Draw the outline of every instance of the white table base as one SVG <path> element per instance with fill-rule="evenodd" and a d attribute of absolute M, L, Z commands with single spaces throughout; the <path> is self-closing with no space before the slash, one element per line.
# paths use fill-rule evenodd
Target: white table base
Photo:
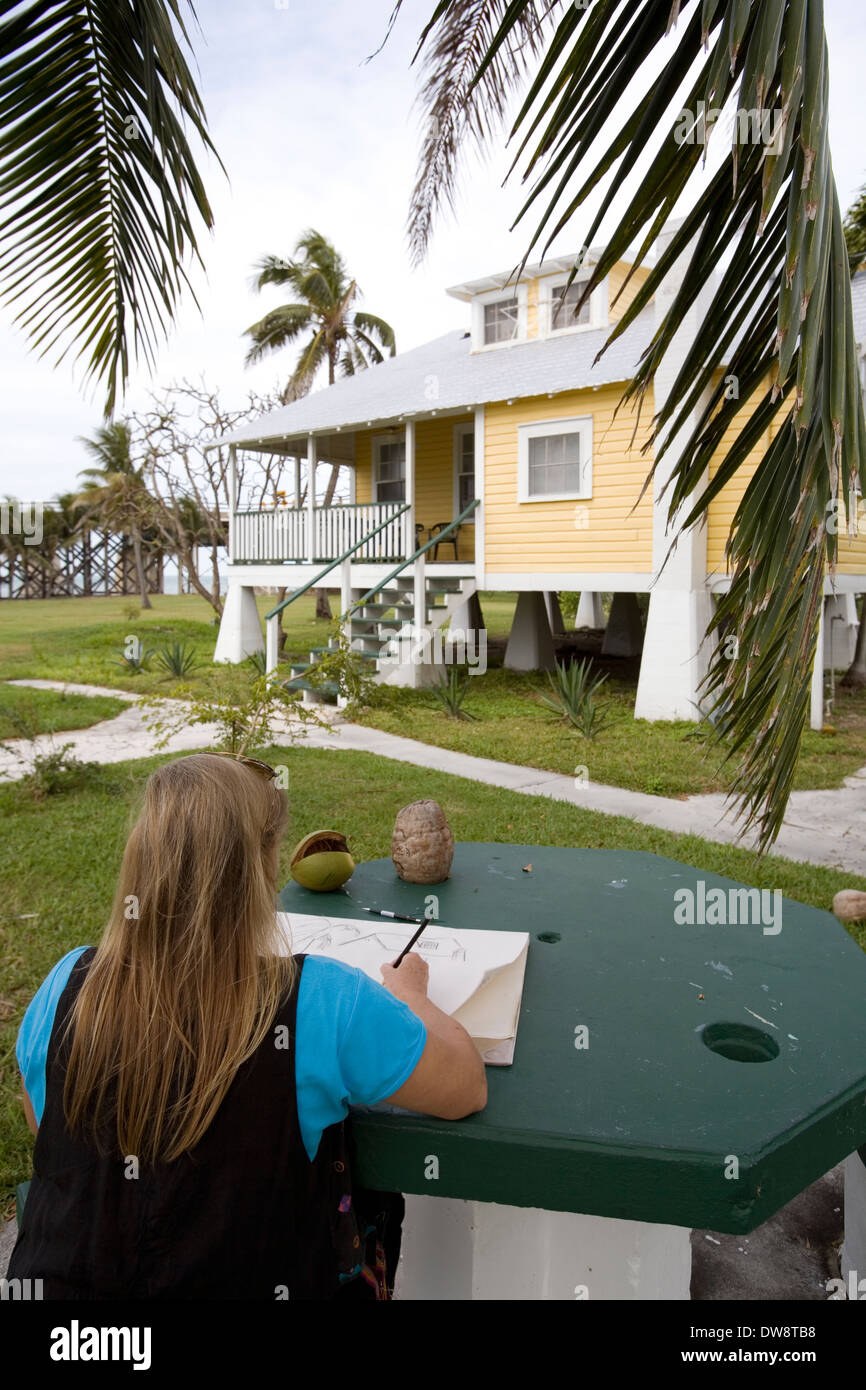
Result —
<path fill-rule="evenodd" d="M 689 1300 L 692 1256 L 688 1228 L 536 1209 L 407 1194 L 401 1257 L 395 1283 L 395 1299 L 419 1301 L 458 1300 Z"/>

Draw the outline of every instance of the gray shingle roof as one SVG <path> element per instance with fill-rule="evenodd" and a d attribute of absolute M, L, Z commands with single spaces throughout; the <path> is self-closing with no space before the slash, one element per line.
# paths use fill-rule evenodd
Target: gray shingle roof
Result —
<path fill-rule="evenodd" d="M 649 305 L 594 366 L 592 362 L 608 336 L 609 327 L 471 353 L 470 334 L 458 329 L 259 418 L 227 436 L 222 442 L 255 447 L 279 444 L 278 451 L 297 452 L 308 433 L 350 431 L 411 416 L 470 409 L 476 405 L 627 381 L 631 378 L 654 330 L 654 307 Z M 866 348 L 866 270 L 852 277 L 852 291 L 855 337 Z"/>
<path fill-rule="evenodd" d="M 224 442 L 255 447 L 278 441 L 284 450 L 287 441 L 299 440 L 309 433 L 358 429 L 411 415 L 470 409 L 475 405 L 620 382 L 630 378 L 653 332 L 654 309 L 647 307 L 594 367 L 593 360 L 611 331 L 608 327 L 472 353 L 469 334 L 456 330 L 270 413 L 226 436 Z"/>

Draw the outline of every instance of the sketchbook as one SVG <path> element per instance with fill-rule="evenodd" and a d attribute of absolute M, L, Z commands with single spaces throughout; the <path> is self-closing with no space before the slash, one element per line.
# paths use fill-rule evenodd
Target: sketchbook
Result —
<path fill-rule="evenodd" d="M 509 1065 L 513 1061 L 529 941 L 528 933 L 456 929 L 430 924 L 414 948 L 429 965 L 428 998 L 446 1013 L 458 1020 L 466 1029 L 487 1065 Z M 380 966 L 393 961 L 417 929 L 411 925 L 379 919 L 349 919 L 277 913 L 288 951 L 331 957 L 358 968 L 381 985 Z"/>

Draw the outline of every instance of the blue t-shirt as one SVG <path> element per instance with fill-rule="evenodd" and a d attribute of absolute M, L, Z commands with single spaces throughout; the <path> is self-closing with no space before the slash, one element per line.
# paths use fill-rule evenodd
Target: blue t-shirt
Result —
<path fill-rule="evenodd" d="M 373 1105 L 396 1092 L 410 1076 L 425 1049 L 427 1035 L 424 1023 L 401 1001 L 356 968 L 328 958 L 309 955 L 305 960 L 298 996 L 295 1045 L 296 1097 L 301 1135 L 310 1161 L 316 1156 L 323 1129 L 346 1118 L 349 1105 Z M 49 973 L 28 1008 L 18 1033 L 16 1059 L 38 1123 L 42 1121 L 45 1099 L 47 1053 L 57 1005 L 76 960 L 87 947 L 71 950 Z"/>

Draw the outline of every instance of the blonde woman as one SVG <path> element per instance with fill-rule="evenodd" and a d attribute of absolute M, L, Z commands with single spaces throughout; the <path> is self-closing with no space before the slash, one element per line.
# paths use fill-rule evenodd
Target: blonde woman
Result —
<path fill-rule="evenodd" d="M 287 799 L 266 764 L 201 753 L 166 764 L 148 778 L 143 809 L 126 846 L 110 920 L 98 947 L 73 950 L 54 967 L 27 1010 L 16 1048 L 28 1121 L 36 1136 L 34 1176 L 7 1277 L 41 1278 L 46 1299 L 320 1299 L 342 1294 L 388 1298 L 399 1244 L 400 1195 L 360 1193 L 352 1188 L 343 1123 L 350 1104 L 391 1103 L 454 1121 L 486 1105 L 485 1069 L 466 1031 L 427 1000 L 427 965 L 413 952 L 378 985 L 361 972 L 326 958 L 283 956 L 275 912 L 279 847 L 287 825 Z"/>

